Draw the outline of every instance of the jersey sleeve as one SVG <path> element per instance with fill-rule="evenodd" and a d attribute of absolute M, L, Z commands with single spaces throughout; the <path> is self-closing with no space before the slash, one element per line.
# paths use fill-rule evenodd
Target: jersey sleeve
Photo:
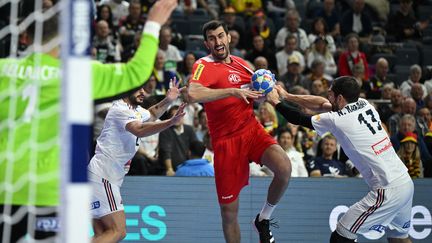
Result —
<path fill-rule="evenodd" d="M 105 64 L 95 61 L 92 62 L 92 75 L 93 87 L 92 94 L 94 99 L 98 99 L 110 97 L 128 91 L 145 83 L 149 77 L 152 71 L 158 46 L 159 40 L 154 34 L 146 32 L 145 30 L 142 36 L 139 48 L 133 57 L 129 62 L 125 63 Z"/>
<path fill-rule="evenodd" d="M 146 122 L 147 121 L 151 118 L 151 114 L 147 109 L 141 108 L 140 107 L 140 112 L 142 117 L 141 120 L 142 122 Z"/>
<path fill-rule="evenodd" d="M 324 134 L 328 132 L 333 133 L 334 123 L 332 113 L 328 112 L 326 113 L 324 113 L 312 116 L 312 120 L 311 118 L 313 128 L 315 129 L 319 136 L 323 136 Z"/>
<path fill-rule="evenodd" d="M 208 87 L 212 85 L 215 79 L 211 79 L 212 72 L 208 69 L 211 69 L 212 67 L 210 63 L 204 62 L 201 59 L 194 63 L 192 71 L 192 76 L 189 82 L 198 83 L 204 86 L 204 87 Z"/>
<path fill-rule="evenodd" d="M 120 129 L 124 130 L 126 129 L 126 125 L 134 121 L 141 121 L 140 117 L 137 116 L 136 112 L 135 112 L 132 110 L 128 109 L 124 109 L 116 107 L 116 108 L 113 109 L 112 112 L 111 118 L 115 120 L 115 122 Z"/>

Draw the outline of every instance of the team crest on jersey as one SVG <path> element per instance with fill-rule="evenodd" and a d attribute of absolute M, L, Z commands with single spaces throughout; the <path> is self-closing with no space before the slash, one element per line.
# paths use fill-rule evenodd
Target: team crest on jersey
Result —
<path fill-rule="evenodd" d="M 193 80 L 199 80 L 200 77 L 205 66 L 202 64 L 198 64 L 198 66 L 193 75 Z"/>
<path fill-rule="evenodd" d="M 232 84 L 238 84 L 241 80 L 240 76 L 238 74 L 232 73 L 228 76 L 228 81 Z"/>

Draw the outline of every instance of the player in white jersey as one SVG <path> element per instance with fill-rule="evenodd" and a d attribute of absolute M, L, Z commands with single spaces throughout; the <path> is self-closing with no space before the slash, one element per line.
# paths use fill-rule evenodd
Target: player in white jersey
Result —
<path fill-rule="evenodd" d="M 356 242 L 357 235 L 373 231 L 381 233 L 386 232 L 389 242 L 411 242 L 408 233 L 410 227 L 412 200 L 414 189 L 413 183 L 408 173 L 406 167 L 395 152 L 388 136 L 382 125 L 377 111 L 368 101 L 359 97 L 360 87 L 353 77 L 344 76 L 334 80 L 329 90 L 328 100 L 322 97 L 306 95 L 297 95 L 289 94 L 278 85 L 273 91 L 267 95 L 267 99 L 289 122 L 307 127 L 316 130 L 320 136 L 329 131 L 335 136 L 349 158 L 360 172 L 370 189 L 369 193 L 362 199 L 350 207 L 346 214 L 339 220 L 336 230 L 331 234 L 330 243 Z M 294 107 L 280 101 L 280 97 L 286 100 L 297 103 L 307 108 L 315 110 L 333 110 L 328 112 L 312 116 L 305 114 Z"/>
<path fill-rule="evenodd" d="M 171 82 L 171 87 L 162 101 L 147 110 L 138 105 L 143 102 L 145 93 L 143 88 L 130 92 L 128 96 L 115 102 L 108 112 L 101 134 L 98 138 L 95 153 L 88 166 L 89 179 L 93 188 L 93 199 L 91 205 L 94 229 L 95 235 L 92 242 L 118 242 L 126 236 L 125 216 L 120 192 L 120 188 L 125 175 L 128 171 L 132 159 L 139 147 L 140 138 L 154 134 L 162 131 L 177 123 L 185 114 L 183 111 L 185 105 L 182 104 L 176 114 L 170 119 L 163 121 L 156 121 L 167 109 L 171 103 L 177 99 L 180 93 L 183 88 L 179 89 L 174 78 Z"/>

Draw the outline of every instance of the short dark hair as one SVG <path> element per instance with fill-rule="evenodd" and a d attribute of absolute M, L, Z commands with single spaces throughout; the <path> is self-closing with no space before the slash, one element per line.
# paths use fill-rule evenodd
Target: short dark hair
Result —
<path fill-rule="evenodd" d="M 331 85 L 331 89 L 334 93 L 336 98 L 339 94 L 343 96 L 346 101 L 350 103 L 355 102 L 357 101 L 360 95 L 360 87 L 357 81 L 354 77 L 350 76 L 342 76 L 340 77 L 335 79 Z"/>
<path fill-rule="evenodd" d="M 206 148 L 204 144 L 200 141 L 199 140 L 195 140 L 190 143 L 189 149 L 191 153 L 191 157 L 194 158 L 200 158 L 204 155 Z"/>
<path fill-rule="evenodd" d="M 228 34 L 228 28 L 226 24 L 224 22 L 216 20 L 212 20 L 204 24 L 204 25 L 202 28 L 202 33 L 205 41 L 207 41 L 207 32 L 210 30 L 214 30 L 220 27 L 224 27 L 223 28 L 226 34 Z"/>
<path fill-rule="evenodd" d="M 57 14 L 55 14 L 49 18 L 43 21 L 42 32 L 42 44 L 43 44 L 47 43 L 53 39 L 58 35 L 59 29 L 59 20 L 60 16 L 57 12 Z M 28 33 L 30 38 L 34 41 L 35 37 L 36 25 L 38 21 L 33 21 L 29 27 L 28 26 L 27 33 Z"/>
<path fill-rule="evenodd" d="M 168 112 L 168 117 L 170 118 L 174 116 L 174 115 L 177 111 L 179 108 L 179 106 L 178 105 L 174 105 L 169 108 L 167 114 Z"/>

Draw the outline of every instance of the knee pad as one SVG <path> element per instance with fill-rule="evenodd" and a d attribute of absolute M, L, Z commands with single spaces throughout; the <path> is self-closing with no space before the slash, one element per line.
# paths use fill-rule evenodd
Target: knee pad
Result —
<path fill-rule="evenodd" d="M 358 241 L 355 239 L 349 239 L 342 236 L 337 233 L 336 230 L 332 232 L 330 240 L 330 243 L 354 243 Z"/>

